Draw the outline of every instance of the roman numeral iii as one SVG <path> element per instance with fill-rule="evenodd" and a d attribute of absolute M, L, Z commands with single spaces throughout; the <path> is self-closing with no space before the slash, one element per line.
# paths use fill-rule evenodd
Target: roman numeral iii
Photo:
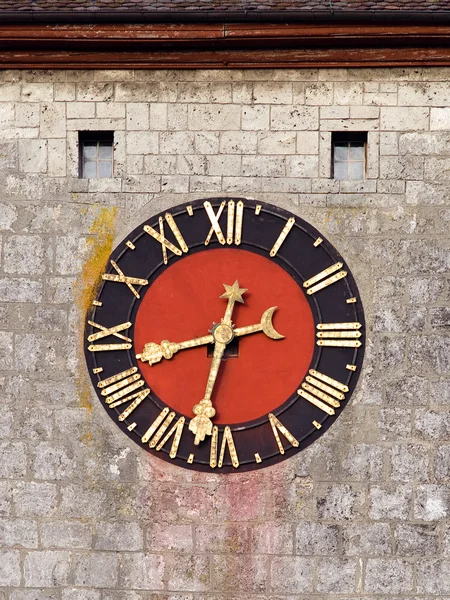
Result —
<path fill-rule="evenodd" d="M 361 328 L 361 324 L 357 322 L 345 322 L 343 323 L 326 323 L 318 324 L 317 327 L 318 331 L 316 335 L 318 339 L 317 344 L 319 346 L 344 347 L 360 347 L 361 343 L 358 338 L 362 336 L 361 332 L 357 331 Z"/>

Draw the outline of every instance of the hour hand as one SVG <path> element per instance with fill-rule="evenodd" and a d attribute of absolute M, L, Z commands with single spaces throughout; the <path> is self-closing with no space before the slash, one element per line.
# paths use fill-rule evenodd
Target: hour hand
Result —
<path fill-rule="evenodd" d="M 159 344 L 152 342 L 146 343 L 141 354 L 137 354 L 135 357 L 143 362 L 147 362 L 151 365 L 158 363 L 164 358 L 166 359 L 170 359 L 180 350 L 208 344 L 214 342 L 214 337 L 211 334 L 182 342 L 177 343 L 164 340 Z"/>

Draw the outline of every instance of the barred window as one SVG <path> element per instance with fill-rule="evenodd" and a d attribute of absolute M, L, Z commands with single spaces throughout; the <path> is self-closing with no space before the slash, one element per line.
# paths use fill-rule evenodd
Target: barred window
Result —
<path fill-rule="evenodd" d="M 332 134 L 333 170 L 333 175 L 334 179 L 343 180 L 365 180 L 366 164 L 367 132 L 335 132 Z"/>
<path fill-rule="evenodd" d="M 113 152 L 114 132 L 110 131 L 83 131 L 79 133 L 79 152 L 80 150 L 79 165 L 80 177 L 85 178 L 109 178 L 113 177 L 114 168 L 113 161 Z"/>

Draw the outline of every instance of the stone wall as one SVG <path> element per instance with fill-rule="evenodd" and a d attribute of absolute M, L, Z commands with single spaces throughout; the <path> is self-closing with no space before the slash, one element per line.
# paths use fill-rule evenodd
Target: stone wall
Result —
<path fill-rule="evenodd" d="M 450 598 L 450 295 L 448 286 L 450 203 L 450 69 L 375 69 L 371 70 L 175 71 L 5 71 L 0 73 L 0 218 L 1 238 L 0 309 L 1 429 L 0 456 L 0 600 L 218 600 L 251 598 L 255 600 Z M 90 386 L 82 352 L 83 315 L 90 301 L 90 290 L 115 242 L 151 214 L 184 201 L 217 195 L 250 196 L 286 207 L 320 228 L 346 258 L 363 296 L 368 324 L 366 361 L 358 388 L 339 420 L 316 444 L 287 462 L 252 474 L 198 474 L 167 464 L 133 446 L 105 414 Z M 368 172 L 365 182 L 336 181 L 330 178 L 331 131 L 368 131 Z M 112 180 L 78 179 L 77 131 L 82 129 L 115 130 L 115 176 Z"/>

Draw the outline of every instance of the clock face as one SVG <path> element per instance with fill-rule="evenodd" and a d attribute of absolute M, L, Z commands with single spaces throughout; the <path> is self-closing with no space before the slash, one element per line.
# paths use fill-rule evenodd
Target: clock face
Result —
<path fill-rule="evenodd" d="M 276 207 L 248 199 L 217 199 L 194 201 L 153 217 L 134 230 L 113 252 L 96 289 L 98 293 L 86 320 L 86 359 L 93 384 L 104 409 L 132 440 L 161 458 L 187 468 L 223 473 L 260 468 L 292 456 L 316 440 L 340 415 L 356 385 L 364 354 L 364 315 L 356 284 L 345 262 L 324 236 L 302 219 Z"/>

